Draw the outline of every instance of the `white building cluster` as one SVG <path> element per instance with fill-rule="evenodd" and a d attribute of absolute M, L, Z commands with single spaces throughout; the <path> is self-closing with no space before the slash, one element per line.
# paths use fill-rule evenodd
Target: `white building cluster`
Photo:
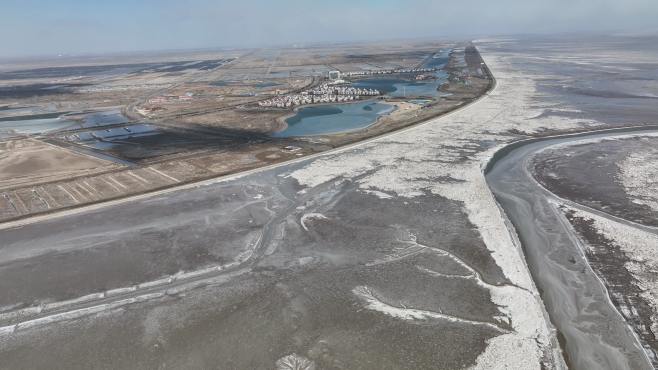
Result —
<path fill-rule="evenodd" d="M 423 73 L 434 72 L 438 70 L 438 68 L 409 68 L 405 69 L 397 69 L 361 71 L 345 72 L 341 75 L 347 77 L 354 76 L 380 75 L 390 74 L 407 73 Z"/>
<path fill-rule="evenodd" d="M 169 95 L 157 96 L 150 99 L 148 101 L 149 104 L 160 104 L 178 100 L 179 101 L 189 101 L 193 99 L 194 94 L 190 92 L 186 92 L 185 94 L 177 96 L 178 95 Z"/>
<path fill-rule="evenodd" d="M 291 94 L 277 97 L 258 102 L 260 107 L 269 107 L 286 108 L 299 105 L 323 103 L 347 102 L 357 100 L 363 96 L 373 96 L 380 95 L 379 91 L 375 89 L 364 89 L 345 86 L 336 86 L 325 83 L 313 89 L 302 92 L 298 94 Z"/>
<path fill-rule="evenodd" d="M 307 92 L 302 92 L 302 94 L 306 93 L 310 95 L 346 95 L 369 96 L 375 96 L 380 94 L 379 90 L 373 89 L 365 89 L 357 88 L 346 86 L 338 86 L 332 85 L 325 83 Z"/>

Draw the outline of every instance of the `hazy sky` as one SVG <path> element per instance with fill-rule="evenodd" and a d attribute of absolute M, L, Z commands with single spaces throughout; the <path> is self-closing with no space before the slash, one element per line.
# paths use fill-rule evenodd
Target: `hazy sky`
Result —
<path fill-rule="evenodd" d="M 658 0 L 339 0 L 269 0 L 239 0 L 233 1 L 209 0 L 0 0 L 0 58 L 27 55 L 49 55 L 61 53 L 97 53 L 123 51 L 190 48 L 281 45 L 299 43 L 399 38 L 476 36 L 527 33 L 556 33 L 580 31 L 603 32 L 658 32 Z"/>

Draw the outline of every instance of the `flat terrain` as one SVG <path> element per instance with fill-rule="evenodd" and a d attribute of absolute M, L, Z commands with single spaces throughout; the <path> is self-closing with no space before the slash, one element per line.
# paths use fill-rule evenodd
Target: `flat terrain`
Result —
<path fill-rule="evenodd" d="M 512 330 L 490 298 L 490 284 L 503 290 L 509 284 L 457 202 L 428 195 L 411 200 L 387 199 L 357 191 L 354 185 L 330 183 L 301 192 L 295 179 L 280 177 L 291 169 L 283 169 L 229 183 L 64 218 L 3 233 L 2 303 L 5 307 L 20 302 L 29 304 L 54 302 L 103 291 L 130 286 L 211 266 L 224 266 L 222 271 L 212 270 L 205 274 L 219 276 L 221 284 L 210 282 L 206 288 L 176 293 L 169 283 L 162 286 L 172 292 L 127 313 L 119 327 L 88 318 L 74 324 L 75 332 L 49 334 L 45 343 L 60 342 L 63 346 L 40 348 L 42 354 L 27 363 L 40 368 L 58 351 L 73 355 L 61 363 L 71 368 L 111 353 L 120 353 L 113 367 L 147 367 L 157 362 L 176 367 L 203 367 L 215 364 L 240 368 L 268 368 L 286 353 L 298 352 L 326 367 L 350 367 L 363 363 L 374 368 L 399 367 L 426 368 L 440 363 L 441 368 L 454 368 L 473 361 L 485 347 L 485 340 Z M 112 345 L 91 356 L 80 353 L 88 338 L 76 334 L 77 330 L 103 331 Z M 10 367 L 26 360 L 16 343 L 30 338 L 21 336 L 3 355 Z M 430 225 L 436 216 L 451 220 L 438 228 Z M 153 219 L 152 214 L 167 214 L 169 209 L 176 209 L 176 216 Z M 114 337 L 134 337 L 136 342 L 113 342 Z M 13 281 L 29 281 L 25 289 L 17 289 Z M 146 323 L 154 326 L 145 337 L 141 330 Z M 194 353 L 179 358 L 179 350 L 188 351 L 194 348 Z M 446 352 L 438 353 L 432 348 L 444 348 Z M 180 274 L 179 285 L 187 278 Z M 446 335 L 435 336 L 436 329 Z M 161 327 L 176 322 L 176 327 Z"/>
<path fill-rule="evenodd" d="M 487 174 L 487 180 L 498 200 L 514 226 L 522 243 L 527 261 L 550 316 L 560 334 L 560 341 L 565 352 L 565 359 L 570 367 L 586 369 L 600 367 L 619 369 L 651 368 L 652 351 L 637 337 L 637 327 L 630 327 L 627 315 L 623 315 L 609 297 L 616 291 L 625 291 L 632 297 L 634 288 L 617 273 L 612 274 L 615 281 L 614 285 L 604 284 L 607 279 L 599 271 L 599 260 L 586 253 L 586 249 L 564 214 L 565 200 L 548 191 L 534 180 L 529 168 L 534 158 L 538 163 L 543 152 L 556 150 L 588 140 L 606 140 L 629 135 L 651 134 L 650 127 L 640 133 L 640 127 L 602 130 L 588 133 L 560 135 L 520 142 L 525 145 L 510 146 L 511 150 L 505 155 L 496 159 L 495 163 Z M 607 264 L 610 269 L 619 271 L 618 265 L 625 261 L 619 254 L 612 253 L 607 255 Z M 582 206 L 576 203 L 569 203 L 569 207 L 573 206 L 580 210 Z M 632 305 L 634 313 L 643 308 L 638 305 Z"/>
<path fill-rule="evenodd" d="M 641 86 L 634 93 L 632 82 L 624 82 L 625 95 L 601 96 L 602 92 L 618 90 L 599 81 L 650 79 L 656 69 L 655 39 L 609 37 L 585 39 L 482 40 L 474 42 L 496 81 L 493 91 L 475 49 L 455 44 L 445 71 L 453 77 L 442 96 L 426 108 L 408 111 L 424 123 L 409 127 L 413 119 L 390 122 L 386 115 L 366 130 L 346 134 L 271 141 L 254 132 L 246 136 L 230 127 L 159 121 L 154 114 L 152 124 L 162 131 L 222 132 L 249 143 L 249 150 L 239 147 L 220 149 L 235 160 L 273 155 L 298 161 L 148 196 L 150 181 L 170 181 L 170 186 L 185 183 L 183 173 L 203 173 L 211 165 L 218 177 L 227 167 L 220 154 L 199 147 L 188 157 L 172 154 L 130 162 L 125 169 L 98 175 L 107 188 L 143 189 L 145 195 L 110 204 L 101 204 L 0 224 L 0 282 L 2 290 L 0 321 L 0 367 L 52 368 L 54 362 L 65 368 L 167 368 L 441 369 L 566 369 L 651 369 L 652 365 L 644 341 L 608 298 L 601 271 L 574 247 L 576 239 L 554 211 L 536 214 L 537 207 L 554 204 L 531 178 L 504 188 L 511 191 L 527 185 L 541 194 L 522 219 L 556 221 L 532 223 L 513 232 L 482 171 L 495 153 L 516 140 L 602 128 L 650 123 L 658 108 Z M 333 60 L 319 49 L 308 59 L 321 60 L 330 69 L 396 68 L 390 47 L 372 47 L 381 54 L 376 63 L 356 50 Z M 318 64 L 292 65 L 282 74 L 280 62 L 286 53 L 260 51 L 248 63 L 280 78 L 291 78 L 291 70 L 320 71 Z M 524 231 L 546 232 L 542 241 L 559 240 L 551 254 L 531 247 Z M 564 272 L 553 281 L 539 279 L 537 271 Z M 127 104 L 127 110 L 143 108 L 148 99 L 142 97 Z M 61 186 L 75 196 L 84 194 L 75 182 Z M 606 115 L 612 105 L 625 108 L 624 114 Z M 527 157 L 511 162 L 524 173 Z M 540 271 L 532 256 L 549 258 Z M 625 188 L 641 188 L 636 179 L 627 178 Z M 470 103 L 439 118 L 430 118 L 440 112 Z M 262 161 L 245 162 L 245 167 L 262 165 Z M 236 77 L 246 72 L 229 68 Z M 325 151 L 350 142 L 355 145 Z M 261 145 L 263 154 L 250 151 Z"/>
<path fill-rule="evenodd" d="M 638 137 L 624 140 L 609 140 L 592 143 L 584 143 L 563 148 L 550 149 L 534 158 L 534 170 L 539 181 L 554 193 L 562 197 L 627 220 L 650 226 L 658 226 L 658 208 L 653 206 L 655 197 L 651 190 L 656 188 L 652 183 L 653 174 L 645 168 L 631 163 L 634 155 L 644 155 L 641 159 L 642 164 L 650 165 L 656 158 L 653 150 L 658 143 L 654 137 Z M 649 192 L 644 196 L 640 196 L 627 186 L 631 177 L 643 178 L 648 182 L 639 187 Z"/>
<path fill-rule="evenodd" d="M 654 284 L 655 280 L 655 256 L 652 252 L 655 217 L 655 186 L 651 186 L 653 134 L 635 135 L 631 133 L 622 141 L 623 133 L 602 133 L 591 138 L 563 137 L 554 140 L 557 145 L 543 144 L 548 147 L 537 154 L 508 159 L 509 171 L 502 166 L 491 180 L 497 197 L 514 223 L 524 246 L 531 270 L 540 289 L 549 314 L 559 331 L 567 362 L 574 368 L 652 368 L 656 365 Z M 512 58 L 533 60 L 531 70 L 543 76 L 535 86 L 535 93 L 547 108 L 533 116 L 527 116 L 527 123 L 550 120 L 553 124 L 543 126 L 544 135 L 560 135 L 571 122 L 589 130 L 629 126 L 655 125 L 657 114 L 654 90 L 658 68 L 654 49 L 645 47 L 655 42 L 652 37 L 613 38 L 604 41 L 557 42 L 551 46 L 539 42 L 534 45 L 535 57 L 527 56 L 511 43 L 500 47 Z M 595 348 L 594 343 L 600 343 L 595 337 L 602 332 L 597 326 L 605 331 L 617 326 L 616 334 L 604 338 L 625 341 L 616 351 Z M 530 151 L 534 143 L 518 149 Z M 579 48 L 590 42 L 592 47 Z M 578 311 L 586 309 L 586 316 Z"/>
<path fill-rule="evenodd" d="M 654 201 L 658 195 L 658 189 L 651 184 L 656 175 L 652 173 L 656 159 L 655 149 L 658 142 L 655 135 L 637 135 L 624 137 L 576 142 L 571 145 L 550 148 L 534 157 L 533 174 L 546 188 L 564 199 L 561 209 L 581 239 L 589 262 L 597 273 L 604 281 L 614 303 L 639 335 L 643 344 L 651 355 L 654 365 L 658 364 L 656 357 L 658 346 L 656 339 L 658 332 L 658 274 L 655 269 L 658 264 L 658 228 L 658 219 Z"/>
<path fill-rule="evenodd" d="M 0 186 L 4 188 L 49 181 L 58 180 L 65 176 L 72 176 L 88 174 L 113 168 L 112 163 L 96 158 L 69 151 L 37 140 L 27 139 L 0 142 Z"/>
<path fill-rule="evenodd" d="M 24 155 L 17 149 L 26 138 L 58 150 L 59 155 L 51 156 L 47 167 L 33 175 L 28 162 L 18 181 L 0 183 L 0 220 L 8 220 L 135 195 L 273 164 L 334 148 L 402 128 L 455 109 L 481 96 L 492 84 L 477 50 L 467 43 L 411 43 L 344 45 L 299 49 L 234 50 L 205 53 L 124 56 L 115 60 L 60 60 L 47 67 L 26 64 L 14 65 L 0 73 L 0 142 L 12 151 L 12 156 Z M 438 80 L 430 96 L 389 97 L 382 94 L 365 97 L 391 107 L 391 114 L 374 117 L 367 129 L 307 137 L 276 137 L 276 133 L 287 128 L 286 119 L 296 114 L 295 107 L 260 107 L 259 102 L 309 91 L 329 82 L 327 72 L 338 67 L 343 74 L 384 72 L 417 85 Z M 421 67 L 433 68 L 440 77 L 421 82 L 414 80 L 421 72 L 392 72 Z M 86 171 L 78 170 L 91 160 L 100 164 Z M 72 166 L 67 158 L 89 157 Z M 347 88 L 358 78 L 339 83 Z M 31 199 L 36 194 L 49 202 Z"/>

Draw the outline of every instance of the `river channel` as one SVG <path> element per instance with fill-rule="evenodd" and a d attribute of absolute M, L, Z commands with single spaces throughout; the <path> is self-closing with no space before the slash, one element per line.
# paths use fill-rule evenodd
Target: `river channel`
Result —
<path fill-rule="evenodd" d="M 485 170 L 487 182 L 518 234 L 529 268 L 541 294 L 550 318 L 557 330 L 569 366 L 573 369 L 652 369 L 650 361 L 639 342 L 638 338 L 614 306 L 602 281 L 589 266 L 576 235 L 556 206 L 559 199 L 536 182 L 529 170 L 529 163 L 534 154 L 550 146 L 578 141 L 583 139 L 604 138 L 632 134 L 655 133 L 658 127 L 646 127 L 640 128 L 609 129 L 588 133 L 556 136 L 549 138 L 528 140 L 510 145 L 496 154 Z"/>

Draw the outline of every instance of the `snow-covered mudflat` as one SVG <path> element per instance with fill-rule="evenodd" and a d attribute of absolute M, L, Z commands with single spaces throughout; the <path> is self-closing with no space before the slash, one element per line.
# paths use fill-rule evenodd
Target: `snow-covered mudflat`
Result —
<path fill-rule="evenodd" d="M 559 130 L 601 125 L 595 121 L 543 114 L 548 110 L 574 112 L 576 107 L 543 101 L 544 94 L 538 90 L 536 80 L 545 76 L 518 70 L 518 65 L 511 62 L 510 57 L 487 52 L 487 45 L 483 45 L 485 60 L 498 81 L 495 90 L 478 102 L 461 111 L 434 120 L 425 125 L 369 143 L 361 147 L 318 159 L 293 172 L 291 176 L 306 187 L 315 187 L 325 183 L 348 181 L 356 183 L 361 192 L 375 192 L 410 200 L 428 193 L 460 202 L 466 210 L 470 222 L 474 224 L 492 256 L 511 284 L 490 289 L 492 299 L 501 309 L 501 313 L 511 324 L 514 330 L 489 340 L 487 349 L 478 359 L 478 366 L 485 368 L 507 367 L 528 369 L 537 368 L 550 352 L 549 344 L 552 339 L 541 301 L 533 284 L 520 249 L 507 229 L 502 216 L 484 180 L 482 168 L 496 150 L 516 137 L 512 133 L 534 134 L 546 129 Z M 368 299 L 370 307 L 381 307 Z M 505 358 L 505 363 L 500 363 L 500 358 Z"/>
<path fill-rule="evenodd" d="M 608 53 L 606 44 L 590 50 L 579 44 L 508 40 L 483 41 L 477 45 L 497 81 L 495 90 L 470 106 L 427 123 L 345 149 L 243 177 L 80 214 L 74 214 L 2 232 L 15 251 L 34 244 L 74 246 L 70 250 L 82 250 L 87 241 L 66 225 L 82 224 L 117 246 L 126 246 L 127 236 L 115 230 L 129 227 L 147 257 L 174 254 L 191 266 L 203 261 L 237 264 L 221 270 L 234 274 L 215 281 L 195 281 L 195 289 L 172 289 L 146 302 L 141 301 L 92 316 L 0 334 L 0 355 L 3 365 L 47 368 L 50 359 L 63 352 L 71 359 L 83 359 L 86 364 L 112 357 L 115 367 L 151 367 L 155 364 L 178 368 L 335 368 L 542 369 L 565 368 L 561 350 L 515 234 L 510 229 L 486 182 L 482 170 L 496 151 L 520 137 L 621 124 L 620 115 L 606 122 L 606 102 L 592 95 L 589 86 L 581 86 L 583 69 L 593 79 L 611 72 L 636 73 L 628 64 L 638 53 Z M 153 281 L 188 268 L 166 260 L 151 270 Z M 654 107 L 643 107 L 648 117 Z M 177 226 L 176 237 L 167 233 Z M 231 245 L 233 254 L 222 253 Z"/>
<path fill-rule="evenodd" d="M 658 149 L 645 148 L 647 149 L 632 153 L 619 165 L 622 171 L 621 180 L 628 194 L 633 197 L 633 201 L 637 203 L 646 205 L 658 213 Z"/>

